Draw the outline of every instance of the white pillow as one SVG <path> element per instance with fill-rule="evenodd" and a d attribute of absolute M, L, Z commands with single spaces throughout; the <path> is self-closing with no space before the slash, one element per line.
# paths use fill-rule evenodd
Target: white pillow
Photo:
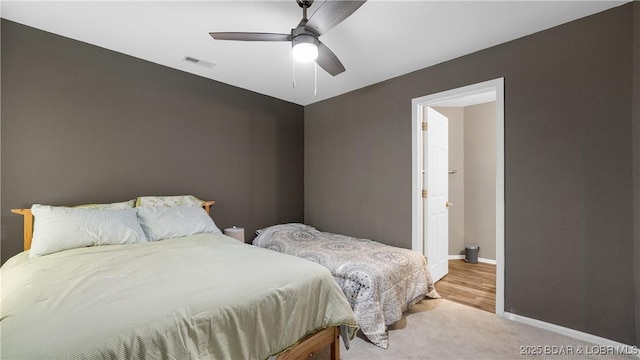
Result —
<path fill-rule="evenodd" d="M 73 248 L 114 244 L 126 244 L 143 242 L 147 241 L 144 233 L 138 222 L 135 209 L 110 210 L 58 207 L 35 204 L 30 208 L 35 218 L 34 231 L 29 256 L 31 258 Z"/>
<path fill-rule="evenodd" d="M 136 208 L 139 220 L 142 227 L 149 240 L 153 241 L 202 233 L 221 233 L 209 215 L 201 207 L 189 206 L 179 206 L 175 207 L 142 207 Z"/>

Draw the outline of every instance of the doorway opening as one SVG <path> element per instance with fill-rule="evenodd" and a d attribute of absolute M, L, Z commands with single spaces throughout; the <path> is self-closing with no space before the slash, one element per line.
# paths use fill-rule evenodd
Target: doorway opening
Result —
<path fill-rule="evenodd" d="M 445 122 L 447 128 L 444 132 L 448 138 L 448 119 L 436 109 L 464 107 L 495 101 L 494 124 L 494 141 L 495 187 L 495 196 L 491 190 L 489 200 L 485 197 L 484 201 L 495 200 L 495 218 L 491 218 L 495 223 L 495 249 L 496 283 L 495 313 L 500 316 L 504 316 L 504 198 L 504 79 L 501 78 L 418 98 L 412 100 L 412 249 L 426 255 L 435 278 L 440 278 L 448 272 L 449 248 L 448 211 L 455 202 L 450 201 L 448 190 L 449 177 L 457 173 L 456 169 L 449 169 L 448 158 L 444 162 L 446 167 L 442 166 L 442 159 L 435 159 L 433 154 L 442 153 L 441 148 L 442 126 L 434 124 Z M 461 254 L 452 254 L 452 259 Z M 439 120 L 440 115 L 446 120 Z"/>

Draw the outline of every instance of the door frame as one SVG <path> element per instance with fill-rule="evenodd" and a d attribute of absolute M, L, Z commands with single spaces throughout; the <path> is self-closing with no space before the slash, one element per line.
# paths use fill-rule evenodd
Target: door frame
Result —
<path fill-rule="evenodd" d="M 421 172 L 423 157 L 423 151 L 422 111 L 425 107 L 438 105 L 457 98 L 494 91 L 496 95 L 496 117 L 495 121 L 496 133 L 496 310 L 496 315 L 504 317 L 504 300 L 505 216 L 505 153 L 504 130 L 504 77 L 413 99 L 412 100 L 412 245 L 412 249 L 424 254 L 423 237 L 422 183 Z"/>

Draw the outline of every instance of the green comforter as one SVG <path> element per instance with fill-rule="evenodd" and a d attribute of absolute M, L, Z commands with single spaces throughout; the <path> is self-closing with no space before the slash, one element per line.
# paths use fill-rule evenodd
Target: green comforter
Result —
<path fill-rule="evenodd" d="M 200 234 L 149 243 L 92 247 L 64 251 L 29 260 L 27 251 L 6 261 L 0 270 L 2 296 L 0 306 L 0 358 L 13 359 L 264 359 L 289 347 L 307 334 L 328 326 L 347 325 L 354 334 L 356 320 L 347 300 L 327 269 L 312 262 L 244 244 L 220 234 Z"/>

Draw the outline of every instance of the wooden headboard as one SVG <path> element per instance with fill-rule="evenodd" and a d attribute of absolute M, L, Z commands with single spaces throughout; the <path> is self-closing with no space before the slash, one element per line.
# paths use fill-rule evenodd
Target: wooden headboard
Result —
<path fill-rule="evenodd" d="M 23 227 L 23 245 L 25 251 L 30 249 L 33 235 L 33 220 L 34 218 L 31 212 L 31 209 L 12 209 L 11 212 L 23 215 L 24 224 Z M 210 213 L 210 207 L 216 202 L 212 200 L 210 201 L 204 201 L 203 207 L 208 214 Z"/>

